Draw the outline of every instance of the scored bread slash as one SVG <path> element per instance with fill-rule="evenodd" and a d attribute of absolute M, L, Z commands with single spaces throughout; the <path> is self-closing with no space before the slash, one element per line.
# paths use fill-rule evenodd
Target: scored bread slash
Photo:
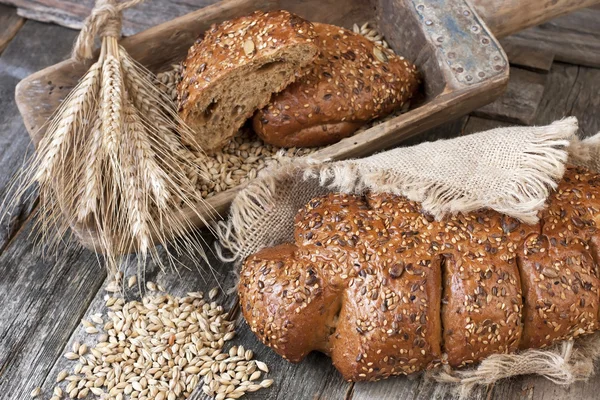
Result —
<path fill-rule="evenodd" d="M 194 132 L 194 137 L 181 137 L 190 147 L 199 147 L 206 151 L 218 150 L 230 139 L 253 113 L 267 104 L 272 94 L 280 91 L 296 79 L 299 71 L 315 59 L 319 50 L 313 42 L 315 35 L 312 23 L 288 12 L 282 10 L 267 12 L 258 11 L 249 15 L 214 25 L 189 50 L 178 88 L 180 117 Z"/>

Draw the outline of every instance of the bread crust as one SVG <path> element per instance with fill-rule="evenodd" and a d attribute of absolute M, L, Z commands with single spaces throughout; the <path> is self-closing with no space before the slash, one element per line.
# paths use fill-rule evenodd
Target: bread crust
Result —
<path fill-rule="evenodd" d="M 315 23 L 316 43 L 320 49 L 320 54 L 307 73 L 280 93 L 273 96 L 270 103 L 254 115 L 253 124 L 256 133 L 267 143 L 283 147 L 303 146 L 308 147 L 327 145 L 349 136 L 367 121 L 384 116 L 403 107 L 408 100 L 414 95 L 418 87 L 419 77 L 415 66 L 402 57 L 398 56 L 360 35 L 336 26 L 319 23 Z"/>
<path fill-rule="evenodd" d="M 179 102 L 179 116 L 196 132 L 197 138 L 187 140 L 201 145 L 204 150 L 214 150 L 220 148 L 256 110 L 267 104 L 272 93 L 280 91 L 299 76 L 301 69 L 313 60 L 319 49 L 313 44 L 315 33 L 312 24 L 296 15 L 283 10 L 266 12 L 257 11 L 252 14 L 213 25 L 189 50 L 183 66 L 182 78 L 178 86 Z M 228 104 L 229 109 L 219 115 L 214 114 L 215 109 L 224 99 L 217 98 L 224 93 L 216 93 L 216 88 L 235 82 L 234 91 L 254 81 L 262 71 L 272 75 L 264 79 L 271 79 L 269 90 L 262 94 L 263 87 L 253 89 L 253 93 L 242 93 L 247 98 L 256 98 L 252 107 L 236 107 L 236 104 Z M 207 130 L 210 124 L 221 124 L 218 119 L 213 121 L 216 116 L 222 119 L 227 128 Z M 284 56 L 284 52 L 292 49 L 298 53 L 305 52 L 305 56 L 297 54 L 292 63 L 291 55 Z M 285 79 L 277 76 L 278 71 L 286 75 Z M 277 70 L 284 63 L 290 63 L 283 69 Z M 234 103 L 241 97 L 228 99 Z M 273 86 L 277 77 L 279 85 Z M 268 71 L 272 67 L 276 68 L 272 71 Z"/>
<path fill-rule="evenodd" d="M 547 208 L 540 213 L 540 224 L 528 225 L 490 210 L 454 215 L 437 222 L 421 210 L 420 204 L 395 195 L 368 193 L 364 196 L 333 194 L 312 199 L 297 215 L 295 221 L 295 243 L 287 256 L 296 266 L 296 275 L 314 276 L 310 283 L 319 287 L 320 298 L 309 297 L 310 310 L 275 311 L 282 309 L 277 295 L 265 294 L 258 302 L 251 299 L 260 291 L 253 277 L 263 274 L 252 255 L 241 270 L 240 296 L 246 303 L 244 315 L 260 339 L 286 358 L 297 361 L 312 350 L 320 350 L 331 356 L 335 366 L 348 381 L 375 380 L 392 375 L 411 373 L 443 363 L 458 367 L 474 363 L 492 354 L 514 352 L 518 349 L 544 347 L 562 340 L 590 333 L 598 329 L 600 284 L 597 268 L 600 213 L 600 175 L 575 167 L 568 167 L 563 179 L 549 199 Z M 277 330 L 290 321 L 296 329 L 285 339 L 304 344 L 293 352 L 256 328 L 257 319 L 268 320 Z M 317 287 L 307 287 L 306 278 L 268 276 L 270 286 L 310 293 Z M 259 252 L 264 263 L 277 259 Z"/>

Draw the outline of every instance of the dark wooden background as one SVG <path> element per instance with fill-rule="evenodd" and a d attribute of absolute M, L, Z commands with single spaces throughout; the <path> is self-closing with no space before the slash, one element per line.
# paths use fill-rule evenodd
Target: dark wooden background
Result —
<path fill-rule="evenodd" d="M 66 366 L 61 356 L 79 334 L 80 319 L 101 309 L 107 277 L 90 251 L 69 247 L 61 248 L 54 258 L 44 258 L 42 250 L 34 245 L 35 227 L 30 217 L 37 199 L 33 196 L 17 207 L 17 212 L 0 226 L 0 399 L 26 399 L 34 387 L 41 385 L 48 399 L 57 373 Z M 592 7 L 504 39 L 503 44 L 511 61 L 511 77 L 508 89 L 503 97 L 469 115 L 447 123 L 407 143 L 453 137 L 509 124 L 541 125 L 569 115 L 578 116 L 582 135 L 589 136 L 600 130 L 600 9 Z M 14 102 L 14 89 L 19 80 L 36 71 L 67 58 L 77 32 L 64 27 L 78 28 L 90 9 L 93 0 L 0 0 L 13 6 L 0 5 L 0 203 L 4 200 L 13 176 L 33 149 Z M 376 383 L 350 384 L 342 380 L 326 357 L 316 353 L 298 365 L 288 364 L 257 341 L 237 313 L 238 337 L 233 341 L 255 350 L 256 358 L 266 362 L 272 370 L 268 376 L 276 380 L 273 387 L 249 395 L 248 399 L 425 399 L 454 397 L 449 387 L 428 382 L 419 377 L 399 377 Z M 544 399 L 563 398 L 596 399 L 600 390 L 600 376 L 564 389 L 536 376 L 524 376 L 481 388 L 472 395 L 472 399 Z M 211 256 L 212 274 L 206 268 L 188 262 L 189 270 L 160 272 L 150 266 L 148 278 L 161 284 L 174 294 L 190 290 L 207 290 L 218 285 L 228 289 L 232 284 L 231 265 L 221 263 Z M 152 1 L 127 12 L 124 31 L 130 34 L 213 2 L 209 0 L 178 0 L 174 1 Z M 235 301 L 231 296 L 220 299 L 231 307 Z M 33 20 L 50 21 L 64 26 L 38 22 Z M 214 239 L 203 233 L 209 245 Z M 194 398 L 206 398 L 198 392 Z"/>

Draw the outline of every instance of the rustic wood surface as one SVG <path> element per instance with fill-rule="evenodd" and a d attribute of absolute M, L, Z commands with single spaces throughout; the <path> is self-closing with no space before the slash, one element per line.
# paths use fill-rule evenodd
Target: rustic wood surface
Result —
<path fill-rule="evenodd" d="M 27 399 L 33 387 L 42 386 L 47 400 L 58 371 L 69 365 L 61 356 L 74 340 L 82 340 L 80 319 L 101 310 L 107 282 L 106 275 L 91 252 L 76 248 L 62 247 L 55 258 L 43 258 L 43 249 L 35 247 L 32 235 L 36 233 L 33 223 L 28 217 L 36 205 L 34 196 L 18 206 L 16 214 L 0 227 L 0 387 L 0 400 Z M 234 313 L 238 335 L 232 344 L 241 344 L 255 351 L 255 358 L 266 362 L 272 368 L 268 376 L 276 380 L 273 387 L 249 395 L 247 399 L 409 399 L 454 398 L 450 387 L 424 381 L 421 376 L 399 377 L 376 383 L 351 384 L 343 381 L 325 356 L 313 354 L 300 364 L 289 364 L 257 341 L 238 313 Z M 18 114 L 13 95 L 16 83 L 31 73 L 61 60 L 68 54 L 76 32 L 60 27 L 28 21 L 17 33 L 0 57 L 0 202 L 5 198 L 11 178 L 31 150 L 29 138 Z M 537 112 L 530 122 L 537 125 L 545 124 L 568 115 L 579 117 L 581 133 L 588 136 L 600 131 L 600 69 L 554 62 L 550 68 L 536 66 L 536 73 L 542 74 L 546 71 L 543 93 L 537 103 Z M 561 388 L 540 377 L 530 376 L 503 381 L 476 391 L 469 399 L 559 399 L 563 398 L 596 399 L 600 390 L 600 375 L 587 382 Z M 163 285 L 170 293 L 180 294 L 189 289 L 206 291 L 215 286 L 230 287 L 234 281 L 230 264 L 218 262 L 212 255 L 209 260 L 216 273 L 199 273 L 195 264 L 182 260 L 191 270 L 181 270 L 181 276 L 171 271 L 162 272 L 150 266 L 147 278 Z M 468 116 L 445 124 L 407 141 L 403 145 L 463 135 L 510 124 L 501 120 Z M 227 307 L 233 307 L 236 297 L 221 295 L 218 300 Z M 515 91 L 530 90 L 516 81 Z M 200 393 L 194 393 L 193 399 L 207 399 Z M 213 240 L 206 231 L 202 234 L 210 244 Z M 497 115 L 499 119 L 507 120 L 505 115 Z"/>
<path fill-rule="evenodd" d="M 600 7 L 596 6 L 587 9 L 574 12 L 533 28 L 518 33 L 510 37 L 510 42 L 550 51 L 555 54 L 555 60 L 584 66 L 600 67 L 600 23 Z"/>
<path fill-rule="evenodd" d="M 507 89 L 498 99 L 478 109 L 474 114 L 482 117 L 507 121 L 525 125 L 531 125 L 535 119 L 538 108 L 543 95 L 547 78 L 547 74 L 530 71 L 511 65 L 509 83 Z"/>
<path fill-rule="evenodd" d="M 517 67 L 541 73 L 547 73 L 550 69 L 554 60 L 554 53 L 550 50 L 533 47 L 528 45 L 518 44 L 511 41 L 510 37 L 500 42 L 512 66 L 517 66 Z"/>
<path fill-rule="evenodd" d="M 1 2 L 18 7 L 18 14 L 27 18 L 40 21 L 56 23 L 71 28 L 80 29 L 83 21 L 89 14 L 96 0 L 2 0 Z M 153 26 L 180 16 L 217 2 L 219 0 L 178 0 L 174 1 L 148 1 L 125 12 L 123 23 L 123 34 L 128 36 Z"/>
<path fill-rule="evenodd" d="M 6 47 L 22 26 L 25 20 L 22 17 L 18 16 L 16 11 L 14 8 L 4 5 L 0 5 L 0 27 L 3 27 L 0 31 L 0 55 Z"/>

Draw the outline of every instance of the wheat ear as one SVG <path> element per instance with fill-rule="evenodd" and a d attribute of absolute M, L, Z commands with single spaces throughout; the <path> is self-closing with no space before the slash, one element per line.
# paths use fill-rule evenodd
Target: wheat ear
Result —
<path fill-rule="evenodd" d="M 60 162 L 61 152 L 68 144 L 72 136 L 74 129 L 84 116 L 85 112 L 90 109 L 97 90 L 100 79 L 100 63 L 95 63 L 80 81 L 70 94 L 63 102 L 52 120 L 57 122 L 49 126 L 44 137 L 40 142 L 38 149 L 38 159 L 36 163 L 37 170 L 32 179 L 40 184 L 44 184 L 52 174 L 57 163 Z"/>

